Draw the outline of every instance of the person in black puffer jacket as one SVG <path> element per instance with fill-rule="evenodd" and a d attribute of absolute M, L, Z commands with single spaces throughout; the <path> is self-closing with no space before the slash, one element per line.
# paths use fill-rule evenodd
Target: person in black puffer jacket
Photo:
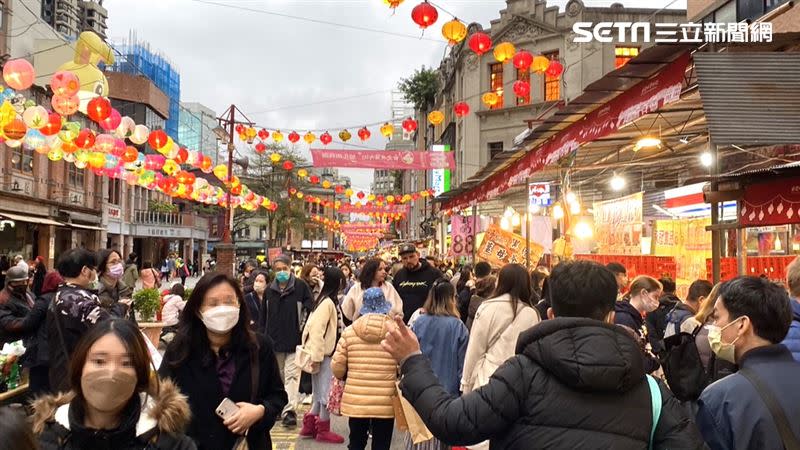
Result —
<path fill-rule="evenodd" d="M 630 449 L 643 450 L 648 448 L 653 423 L 651 397 L 638 345 L 624 329 L 613 325 L 613 311 L 617 290 L 614 274 L 598 264 L 587 260 L 560 264 L 553 270 L 550 281 L 552 307 L 547 311 L 551 319 L 535 325 L 519 337 L 516 356 L 509 359 L 494 373 L 488 384 L 460 398 L 450 397 L 438 382 L 427 359 L 418 352 L 416 337 L 400 324 L 399 329 L 388 334 L 382 345 L 401 363 L 402 381 L 400 387 L 405 398 L 409 400 L 434 436 L 449 445 L 471 445 L 489 438 L 492 449 Z M 659 383 L 662 400 L 660 418 L 655 427 L 652 449 L 703 449 L 705 445 L 696 427 L 667 388 Z"/>

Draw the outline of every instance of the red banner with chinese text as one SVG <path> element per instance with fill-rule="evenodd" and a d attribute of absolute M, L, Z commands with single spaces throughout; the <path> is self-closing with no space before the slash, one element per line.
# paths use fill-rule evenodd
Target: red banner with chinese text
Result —
<path fill-rule="evenodd" d="M 680 99 L 685 73 L 691 56 L 686 53 L 673 62 L 652 79 L 642 81 L 630 89 L 561 131 L 537 147 L 530 150 L 521 158 L 504 169 L 496 173 L 472 189 L 448 201 L 443 205 L 444 209 L 462 208 L 498 196 L 513 186 L 522 183 L 534 173 L 549 165 L 554 164 L 584 144 L 606 136 L 641 117 Z"/>
<path fill-rule="evenodd" d="M 454 152 L 403 151 L 368 150 L 322 149 L 311 149 L 313 167 L 362 168 L 401 170 L 455 169 Z"/>
<path fill-rule="evenodd" d="M 348 214 L 353 213 L 357 214 L 382 213 L 390 214 L 395 213 L 399 213 L 403 214 L 408 213 L 410 209 L 410 205 L 388 205 L 380 206 L 343 203 L 337 211 L 341 214 Z"/>

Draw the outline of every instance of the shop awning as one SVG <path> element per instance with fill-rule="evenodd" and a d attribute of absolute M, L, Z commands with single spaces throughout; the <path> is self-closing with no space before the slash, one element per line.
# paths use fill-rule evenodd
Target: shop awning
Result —
<path fill-rule="evenodd" d="M 524 141 L 519 152 L 506 165 L 481 179 L 470 178 L 459 190 L 450 193 L 444 201 L 443 209 L 461 208 L 496 197 L 515 185 L 523 183 L 533 174 L 575 152 L 583 145 L 601 139 L 634 122 L 638 119 L 680 99 L 686 78 L 686 70 L 690 60 L 687 46 L 657 46 L 646 50 L 629 63 L 588 86 L 582 95 L 575 99 L 526 135 L 519 137 Z"/>
<path fill-rule="evenodd" d="M 99 231 L 107 230 L 105 228 L 89 225 L 79 224 L 73 223 L 69 223 L 64 225 L 74 228 L 90 230 Z"/>
<path fill-rule="evenodd" d="M 0 212 L 0 217 L 15 221 L 40 224 L 45 225 L 64 226 L 65 224 L 46 218 L 31 216 L 8 213 L 4 212 Z"/>
<path fill-rule="evenodd" d="M 755 52 L 735 53 L 697 53 L 694 57 L 700 91 L 711 137 L 714 143 L 720 145 L 753 145 L 800 144 L 800 65 L 800 53 L 774 52 Z"/>

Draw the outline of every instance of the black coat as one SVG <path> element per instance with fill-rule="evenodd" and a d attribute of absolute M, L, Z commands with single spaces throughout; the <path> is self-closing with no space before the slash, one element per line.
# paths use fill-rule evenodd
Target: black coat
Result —
<path fill-rule="evenodd" d="M 314 300 L 310 287 L 301 279 L 291 275 L 290 279 L 282 291 L 277 281 L 273 281 L 267 288 L 264 294 L 265 299 L 264 306 L 260 312 L 258 324 L 258 330 L 270 337 L 274 345 L 274 351 L 282 353 L 294 353 L 297 346 L 301 344 L 301 325 L 306 313 L 313 308 Z"/>
<path fill-rule="evenodd" d="M 520 335 L 516 355 L 504 363 L 494 374 L 487 385 L 461 397 L 451 398 L 437 381 L 426 358 L 420 355 L 408 359 L 402 366 L 402 393 L 413 405 L 435 437 L 450 445 L 471 445 L 490 438 L 492 449 L 630 449 L 647 450 L 652 423 L 650 394 L 637 344 L 619 327 L 588 319 L 576 318 L 556 318 L 538 324 Z M 656 429 L 654 449 L 699 449 L 705 446 L 697 429 L 668 389 L 662 385 L 662 412 Z"/>
<path fill-rule="evenodd" d="M 644 319 L 635 307 L 628 301 L 617 301 L 615 304 L 615 323 L 621 326 L 633 336 L 639 344 L 640 349 L 646 373 L 651 373 L 657 370 L 660 366 L 658 359 L 653 353 L 652 348 L 648 339 L 648 330 Z"/>
<path fill-rule="evenodd" d="M 668 320 L 667 316 L 677 305 L 682 303 L 680 299 L 673 294 L 664 294 L 659 300 L 659 306 L 655 311 L 648 313 L 645 320 L 648 332 L 648 339 L 653 351 L 657 355 L 662 355 L 665 349 L 663 340 Z"/>
<path fill-rule="evenodd" d="M 44 328 L 47 308 L 49 302 L 45 299 L 39 299 L 34 302 L 29 291 L 27 294 L 28 298 L 20 298 L 7 289 L 2 289 L 0 293 L 0 346 L 6 343 L 22 340 L 26 350 L 25 354 L 22 359 L 22 364 L 28 368 L 36 366 L 42 344 L 40 337 L 40 330 Z M 28 303 L 33 301 L 33 307 Z M 46 352 L 46 342 L 44 348 Z"/>
<path fill-rule="evenodd" d="M 237 437 L 223 425 L 222 419 L 216 415 L 215 410 L 224 398 L 216 370 L 214 357 L 210 349 L 194 349 L 187 360 L 178 367 L 171 367 L 169 361 L 173 360 L 177 349 L 171 344 L 167 349 L 158 373 L 163 377 L 170 377 L 188 398 L 192 413 L 192 419 L 186 434 L 196 441 L 198 449 L 203 450 L 231 449 Z M 258 391 L 255 397 L 255 404 L 265 406 L 265 413 L 263 418 L 251 427 L 248 433 L 248 443 L 251 449 L 272 449 L 269 431 L 288 400 L 271 341 L 262 335 L 257 333 L 259 347 L 257 352 L 259 369 L 258 382 Z M 228 397 L 234 402 L 252 402 L 251 389 L 251 351 L 247 348 L 232 348 L 235 370 Z"/>

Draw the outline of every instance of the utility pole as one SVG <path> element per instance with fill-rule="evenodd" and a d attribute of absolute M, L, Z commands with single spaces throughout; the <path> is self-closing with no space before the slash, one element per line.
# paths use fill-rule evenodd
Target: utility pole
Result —
<path fill-rule="evenodd" d="M 225 271 L 235 276 L 235 266 L 236 250 L 232 240 L 233 210 L 231 203 L 231 197 L 230 186 L 226 186 L 226 214 L 223 226 L 222 239 L 222 243 L 216 246 L 217 256 L 217 270 Z M 219 126 L 227 132 L 227 149 L 228 153 L 227 172 L 227 176 L 228 180 L 222 180 L 228 185 L 233 176 L 233 161 L 235 149 L 234 139 L 235 133 L 235 128 L 237 124 L 251 126 L 255 125 L 233 104 L 218 118 Z M 237 113 L 246 120 L 237 122 L 236 116 Z"/>

